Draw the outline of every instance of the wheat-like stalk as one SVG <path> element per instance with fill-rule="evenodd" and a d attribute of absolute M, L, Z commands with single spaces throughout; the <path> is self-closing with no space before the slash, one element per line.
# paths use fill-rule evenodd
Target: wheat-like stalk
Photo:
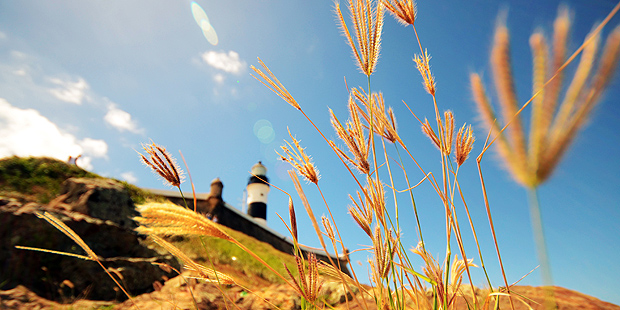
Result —
<path fill-rule="evenodd" d="M 293 166 L 299 174 L 307 180 L 312 183 L 317 184 L 320 178 L 319 172 L 315 165 L 311 162 L 311 158 L 305 153 L 304 148 L 301 147 L 300 142 L 290 133 L 290 129 L 287 128 L 293 143 L 292 144 L 285 140 L 286 145 L 280 147 L 286 156 L 279 154 L 281 153 L 275 152 L 280 156 L 280 160 L 287 162 Z"/>
<path fill-rule="evenodd" d="M 348 44 L 351 48 L 360 71 L 369 77 L 375 70 L 379 56 L 381 41 L 381 35 L 383 26 L 384 8 L 382 3 L 378 1 L 373 5 L 371 0 L 349 0 L 348 6 L 353 24 L 357 45 L 354 41 L 344 19 L 338 1 L 335 5 L 339 23 Z"/>
<path fill-rule="evenodd" d="M 262 80 L 257 77 L 253 75 L 252 76 L 258 80 L 270 89 L 288 103 L 296 109 L 301 111 L 302 110 L 300 106 L 294 98 L 288 91 L 279 81 L 271 71 L 262 61 L 259 57 L 258 59 L 259 62 L 267 74 L 252 65 L 251 68 L 253 70 L 262 78 Z"/>
<path fill-rule="evenodd" d="M 185 178 L 182 171 L 179 167 L 174 158 L 167 152 L 165 148 L 153 142 L 150 144 L 141 145 L 148 155 L 148 157 L 140 153 L 141 161 L 150 168 L 151 168 L 153 172 L 160 176 L 164 181 L 164 183 L 178 188 Z"/>
<path fill-rule="evenodd" d="M 233 239 L 215 223 L 202 215 L 171 203 L 150 203 L 136 207 L 139 213 L 140 211 L 140 216 L 133 219 L 141 225 L 135 230 L 141 234 L 153 235 L 192 235 L 211 236 L 230 241 Z"/>
<path fill-rule="evenodd" d="M 383 5 L 385 6 L 396 19 L 397 21 L 406 26 L 409 25 L 414 25 L 417 13 L 416 5 L 415 1 L 409 0 L 382 0 Z"/>
<path fill-rule="evenodd" d="M 370 171 L 370 165 L 368 159 L 369 154 L 370 140 L 365 137 L 364 128 L 360 120 L 359 111 L 354 101 L 353 96 L 350 96 L 348 104 L 350 116 L 350 120 L 345 123 L 346 129 L 335 115 L 333 111 L 330 108 L 331 123 L 340 139 L 345 143 L 349 151 L 354 156 L 352 158 L 334 144 L 331 144 L 339 154 L 363 174 L 368 174 Z"/>
<path fill-rule="evenodd" d="M 209 282 L 214 282 L 222 284 L 236 284 L 233 278 L 223 273 L 217 271 L 211 268 L 208 268 L 195 262 L 179 249 L 175 246 L 157 235 L 151 234 L 150 236 L 153 241 L 165 249 L 170 253 L 183 262 L 185 269 L 199 274 L 199 279 Z"/>
<path fill-rule="evenodd" d="M 461 166 L 469 156 L 473 148 L 473 144 L 475 140 L 472 130 L 471 125 L 467 126 L 467 128 L 465 123 L 457 133 L 455 149 L 456 155 L 456 161 L 458 166 Z"/>
<path fill-rule="evenodd" d="M 503 134 L 497 139 L 499 153 L 515 180 L 526 187 L 535 187 L 548 179 L 577 134 L 584 125 L 612 77 L 620 56 L 620 27 L 616 27 L 608 37 L 601 53 L 598 53 L 601 39 L 600 32 L 591 33 L 585 40 L 583 51 L 578 66 L 561 103 L 557 102 L 561 88 L 562 74 L 556 75 L 565 60 L 566 39 L 570 26 L 570 20 L 566 10 L 561 10 L 555 22 L 552 55 L 548 55 L 547 44 L 541 32 L 536 32 L 529 38 L 533 56 L 533 86 L 532 113 L 529 134 L 529 143 L 526 143 L 526 133 L 517 114 L 518 110 L 510 59 L 509 34 L 504 24 L 497 27 L 492 50 L 491 63 L 503 121 L 510 124 L 506 130 L 507 134 Z M 470 79 L 475 101 L 481 116 L 487 127 L 497 134 L 500 130 L 488 97 L 478 74 L 472 73 Z M 554 74 L 556 79 L 549 81 L 543 90 L 545 84 Z"/>

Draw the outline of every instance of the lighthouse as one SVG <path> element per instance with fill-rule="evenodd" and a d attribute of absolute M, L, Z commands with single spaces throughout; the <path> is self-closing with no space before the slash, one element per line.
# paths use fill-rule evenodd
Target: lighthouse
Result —
<path fill-rule="evenodd" d="M 252 167 L 251 172 L 252 174 L 249 179 L 247 187 L 247 213 L 255 219 L 265 222 L 267 214 L 267 197 L 270 189 L 266 175 L 267 169 L 260 161 Z"/>

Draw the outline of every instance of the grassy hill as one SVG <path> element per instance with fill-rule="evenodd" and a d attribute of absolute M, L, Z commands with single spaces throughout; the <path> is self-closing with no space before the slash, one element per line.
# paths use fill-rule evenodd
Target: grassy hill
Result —
<path fill-rule="evenodd" d="M 103 178 L 103 177 L 57 159 L 41 157 L 28 157 L 24 158 L 14 157 L 0 159 L 0 196 L 16 198 L 23 202 L 32 201 L 43 204 L 47 203 L 59 194 L 61 190 L 61 184 L 67 179 L 72 177 L 89 178 Z M 207 266 L 213 265 L 222 272 L 227 273 L 245 283 L 276 283 L 282 280 L 237 246 L 223 240 L 209 237 L 187 237 L 174 239 L 173 243 L 196 261 Z M 293 257 L 278 251 L 268 244 L 258 241 L 251 237 L 225 227 L 223 227 L 227 232 L 257 254 L 281 274 L 287 275 L 284 264 L 296 275 L 296 264 Z M 140 204 L 153 200 L 161 200 L 152 194 L 126 182 L 119 181 L 128 189 L 135 204 Z"/>
<path fill-rule="evenodd" d="M 0 195 L 32 201 L 45 204 L 60 193 L 61 189 L 61 185 L 66 179 L 74 177 L 81 178 L 102 178 L 102 176 L 87 171 L 79 167 L 54 158 L 42 157 L 20 157 L 14 156 L 0 159 Z M 127 188 L 134 202 L 138 204 L 143 203 L 148 199 L 154 198 L 155 196 L 135 186 L 123 181 L 115 180 L 121 183 Z"/>

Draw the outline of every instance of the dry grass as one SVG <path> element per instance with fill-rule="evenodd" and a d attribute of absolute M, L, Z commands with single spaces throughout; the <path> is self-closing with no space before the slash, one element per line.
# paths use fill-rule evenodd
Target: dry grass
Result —
<path fill-rule="evenodd" d="M 508 29 L 503 25 L 497 26 L 492 51 L 491 64 L 493 71 L 493 78 L 503 120 L 506 125 L 496 141 L 501 156 L 515 180 L 526 187 L 535 187 L 548 179 L 579 131 L 583 128 L 593 109 L 598 103 L 616 68 L 620 54 L 620 27 L 616 27 L 608 37 L 601 53 L 598 52 L 601 40 L 599 31 L 593 30 L 584 41 L 582 54 L 577 68 L 567 88 L 562 101 L 558 101 L 565 75 L 562 70 L 566 61 L 565 54 L 570 23 L 569 12 L 565 9 L 560 11 L 555 21 L 551 56 L 545 38 L 540 32 L 536 32 L 529 38 L 533 56 L 533 96 L 531 100 L 532 110 L 528 142 L 519 115 L 519 109 L 514 86 L 515 82 L 511 70 L 509 39 Z M 502 127 L 498 122 L 479 75 L 474 72 L 470 78 L 475 101 L 487 128 L 497 135 Z"/>
<path fill-rule="evenodd" d="M 367 88 L 359 87 L 349 89 L 348 109 L 349 119 L 344 123 L 330 110 L 331 123 L 343 147 L 328 139 L 305 113 L 302 107 L 266 65 L 259 59 L 262 69 L 251 67 L 257 74 L 256 78 L 301 113 L 312 124 L 348 170 L 350 178 L 360 186 L 355 195 L 349 195 L 352 204 L 347 210 L 372 243 L 368 248 L 368 272 L 372 288 L 361 284 L 355 272 L 349 277 L 341 272 L 340 261 L 319 262 L 314 256 L 304 257 L 300 251 L 296 251 L 297 277 L 286 267 L 288 278 L 280 274 L 249 249 L 207 218 L 192 211 L 174 205 L 152 203 L 139 207 L 140 216 L 135 219 L 140 225 L 138 232 L 151 236 L 153 240 L 178 258 L 203 280 L 238 285 L 230 276 L 196 263 L 181 251 L 159 236 L 190 235 L 214 237 L 236 245 L 273 272 L 302 297 L 302 309 L 326 308 L 318 299 L 320 274 L 341 283 L 345 291 L 360 290 L 348 306 L 370 310 L 369 300 L 379 309 L 455 309 L 457 299 L 462 298 L 470 309 L 488 309 L 506 297 L 514 309 L 514 300 L 525 302 L 510 289 L 500 253 L 480 163 L 484 152 L 495 143 L 510 172 L 518 182 L 528 187 L 535 187 L 549 177 L 598 102 L 614 71 L 620 55 L 620 26 L 610 34 L 599 57 L 600 27 L 596 28 L 574 55 L 565 60 L 570 24 L 567 11 L 561 11 L 555 22 L 551 55 L 542 33 L 534 33 L 530 40 L 534 61 L 532 98 L 520 108 L 515 93 L 515 83 L 511 69 L 509 30 L 503 25 L 497 26 L 490 58 L 503 126 L 498 121 L 480 76 L 474 73 L 470 77 L 474 98 L 490 132 L 482 153 L 477 159 L 481 185 L 488 219 L 503 279 L 503 288 L 494 287 L 488 276 L 477 235 L 460 183 L 458 171 L 471 153 L 475 139 L 470 125 L 464 124 L 455 135 L 455 116 L 448 109 L 441 115 L 436 95 L 436 79 L 431 70 L 431 56 L 421 43 L 415 25 L 417 14 L 415 3 L 409 0 L 348 0 L 348 9 L 353 26 L 350 31 L 339 4 L 334 5 L 338 23 L 354 56 L 355 64 L 368 79 Z M 380 51 L 385 8 L 401 23 L 413 28 L 420 51 L 413 60 L 422 78 L 423 87 L 431 97 L 436 122 L 422 121 L 422 131 L 439 150 L 437 160 L 441 165 L 441 172 L 426 172 L 410 152 L 398 131 L 393 110 L 386 107 L 381 93 L 371 91 L 370 77 L 376 69 Z M 318 170 L 298 140 L 289 132 L 292 141 L 283 146 L 281 159 L 293 165 L 289 174 L 324 251 L 328 253 L 328 243 L 336 255 L 347 253 L 330 207 L 321 190 Z M 419 181 L 431 183 L 445 212 L 445 254 L 443 259 L 436 259 L 428 253 L 424 244 L 413 191 L 415 187 L 409 184 L 407 165 L 400 155 L 401 148 L 424 177 Z M 419 243 L 409 251 L 401 238 L 401 225 L 398 211 L 405 203 L 397 199 L 398 188 L 393 179 L 394 172 L 402 172 L 408 181 L 405 190 L 410 194 L 412 207 L 416 215 Z M 172 186 L 180 187 L 182 176 L 174 160 L 163 148 L 153 143 L 144 147 L 149 157 L 140 154 L 142 161 Z M 487 278 L 489 289 L 480 295 L 472 284 L 470 268 L 478 267 L 465 247 L 456 207 L 462 203 L 466 211 L 482 269 Z M 321 228 L 297 175 L 302 176 L 315 185 L 330 215 L 321 217 Z M 564 68 L 583 50 L 579 65 L 560 104 L 559 100 Z M 532 118 L 528 139 L 518 114 L 531 102 Z M 290 228 L 297 246 L 297 225 L 294 206 L 289 200 Z M 387 147 L 391 143 L 398 154 L 398 162 L 388 156 Z M 424 264 L 421 270 L 413 264 L 409 254 L 415 254 Z M 385 195 L 391 192 L 394 198 L 392 210 Z M 471 285 L 462 285 L 466 274 Z M 452 252 L 455 241 L 458 254 Z M 91 259 L 97 256 L 87 251 Z"/>

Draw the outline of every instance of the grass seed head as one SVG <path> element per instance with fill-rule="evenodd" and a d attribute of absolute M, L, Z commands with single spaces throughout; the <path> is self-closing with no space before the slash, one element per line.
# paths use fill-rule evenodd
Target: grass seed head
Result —
<path fill-rule="evenodd" d="M 302 111 L 300 106 L 293 97 L 288 91 L 279 81 L 266 65 L 262 61 L 259 57 L 258 59 L 259 62 L 267 74 L 262 71 L 254 66 L 249 66 L 262 78 L 259 78 L 253 75 L 252 76 L 258 80 L 270 89 L 288 103 L 296 109 Z"/>
<path fill-rule="evenodd" d="M 471 125 L 467 126 L 467 128 L 465 123 L 458 132 L 456 140 L 456 161 L 458 166 L 462 165 L 468 157 L 473 148 L 473 144 L 475 140 L 472 131 Z"/>
<path fill-rule="evenodd" d="M 414 25 L 417 13 L 416 3 L 412 0 L 382 0 L 382 3 L 399 22 L 404 25 Z"/>
<path fill-rule="evenodd" d="M 299 175 L 303 176 L 307 180 L 312 183 L 317 184 L 320 178 L 319 172 L 315 165 L 311 162 L 311 158 L 305 153 L 304 148 L 301 147 L 299 141 L 290 132 L 290 130 L 288 130 L 289 135 L 294 143 L 292 144 L 286 141 L 284 141 L 288 144 L 280 147 L 286 156 L 280 154 L 280 153 L 275 152 L 280 156 L 280 160 L 290 163 L 296 170 Z"/>
<path fill-rule="evenodd" d="M 363 174 L 368 174 L 370 170 L 370 165 L 368 161 L 369 151 L 369 145 L 370 139 L 365 139 L 364 129 L 360 120 L 358 112 L 352 96 L 350 96 L 349 103 L 349 109 L 351 120 L 346 123 L 346 129 L 335 115 L 333 111 L 330 108 L 331 123 L 340 139 L 345 143 L 349 151 L 353 155 L 353 159 L 332 143 L 331 143 L 342 157 L 344 158 Z"/>
<path fill-rule="evenodd" d="M 292 233 L 293 236 L 295 241 L 298 240 L 298 234 L 296 216 L 292 199 L 293 198 L 289 197 L 289 205 L 288 203 L 289 208 L 289 212 L 290 222 Z"/>
<path fill-rule="evenodd" d="M 453 138 L 454 130 L 454 117 L 452 112 L 448 110 L 444 112 L 444 123 L 442 127 L 443 131 L 443 140 L 444 138 L 443 144 L 442 151 L 444 155 L 449 156 L 452 151 Z"/>
<path fill-rule="evenodd" d="M 350 46 L 360 71 L 369 77 L 374 72 L 378 61 L 380 49 L 384 14 L 384 7 L 381 1 L 361 0 L 349 0 L 348 6 L 354 27 L 355 36 L 357 44 L 356 45 L 347 26 L 341 11 L 339 3 L 334 4 L 340 26 L 349 46 Z M 376 3 L 373 7 L 372 2 Z"/>
<path fill-rule="evenodd" d="M 530 40 L 534 57 L 534 91 L 532 114 L 529 143 L 525 144 L 525 131 L 522 127 L 520 117 L 516 116 L 518 109 L 513 77 L 510 67 L 510 53 L 508 29 L 500 24 L 496 30 L 491 56 L 491 64 L 504 123 L 510 122 L 506 134 L 502 134 L 496 141 L 499 147 L 499 153 L 516 181 L 527 187 L 535 187 L 548 179 L 579 131 L 585 124 L 593 109 L 600 100 L 601 96 L 615 73 L 620 53 L 620 26 L 616 28 L 609 36 L 603 48 L 603 52 L 599 54 L 600 32 L 588 35 L 584 41 L 583 51 L 572 79 L 568 87 L 561 87 L 564 75 L 560 70 L 565 67 L 566 42 L 570 26 L 569 10 L 561 8 L 555 21 L 552 48 L 552 55 L 547 56 L 547 50 L 543 35 L 534 32 Z M 474 97 L 482 117 L 493 133 L 498 133 L 500 128 L 496 123 L 496 119 L 478 75 L 472 73 L 471 80 Z M 544 91 L 539 92 L 543 80 L 548 81 L 552 75 L 556 77 L 547 83 Z M 559 94 L 562 89 L 566 89 L 563 100 L 558 104 Z"/>
<path fill-rule="evenodd" d="M 423 84 L 425 89 L 430 95 L 435 96 L 436 86 L 435 79 L 431 72 L 430 67 L 430 61 L 431 57 L 425 49 L 424 54 L 420 55 L 415 55 L 414 60 L 416 67 L 422 76 L 424 81 Z"/>
<path fill-rule="evenodd" d="M 427 119 L 425 119 L 425 121 L 422 126 L 422 132 L 428 137 L 429 137 L 435 146 L 441 151 L 441 143 L 439 139 L 432 128 Z"/>
<path fill-rule="evenodd" d="M 174 158 L 167 152 L 165 148 L 152 142 L 151 144 L 143 144 L 142 146 L 148 155 L 148 157 L 140 153 L 141 161 L 150 168 L 151 168 L 153 172 L 160 176 L 164 181 L 164 183 L 178 188 L 184 179 L 183 171 L 179 167 Z"/>

